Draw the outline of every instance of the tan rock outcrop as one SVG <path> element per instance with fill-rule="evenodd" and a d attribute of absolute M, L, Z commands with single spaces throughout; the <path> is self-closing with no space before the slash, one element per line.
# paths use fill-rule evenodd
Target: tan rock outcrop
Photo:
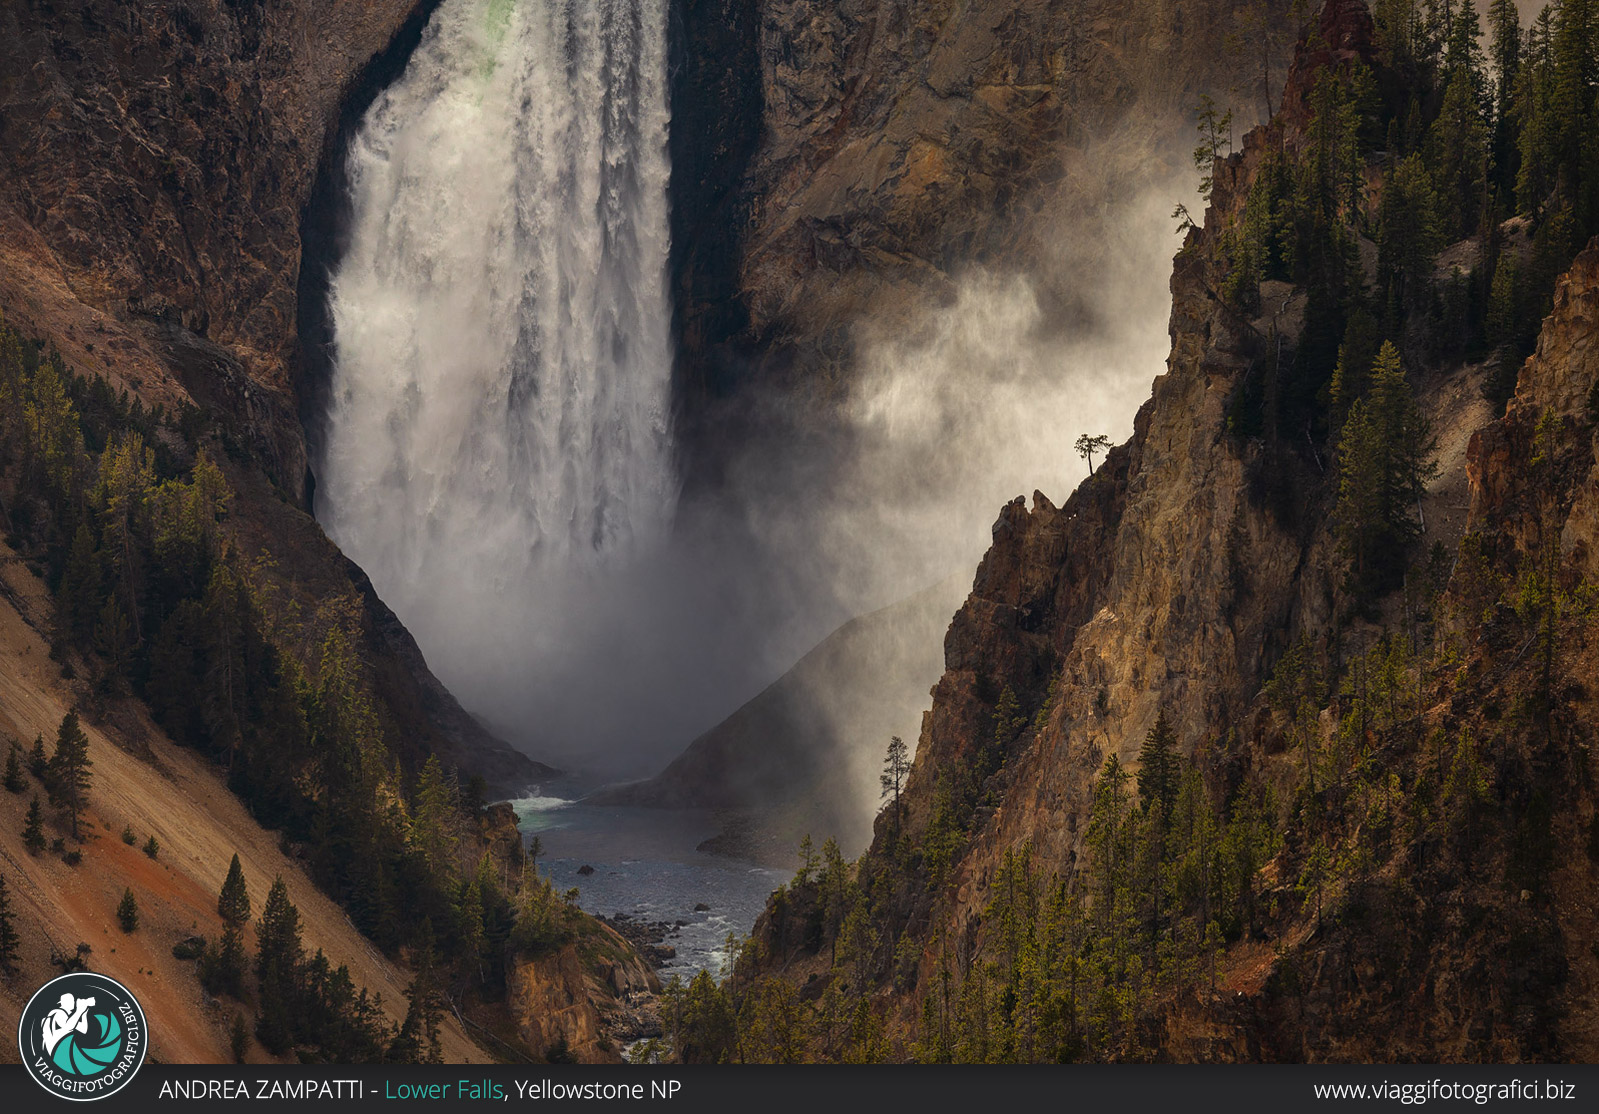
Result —
<path fill-rule="evenodd" d="M 618 934 L 605 925 L 586 925 L 587 937 L 537 958 L 517 960 L 508 976 L 507 1002 L 523 1044 L 537 1054 L 566 1054 L 583 1063 L 619 1063 L 624 1042 L 659 1030 L 652 997 L 662 989 L 659 980 Z"/>

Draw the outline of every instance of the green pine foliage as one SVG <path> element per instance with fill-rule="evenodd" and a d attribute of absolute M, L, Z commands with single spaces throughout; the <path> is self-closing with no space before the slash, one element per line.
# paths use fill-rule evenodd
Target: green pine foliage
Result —
<path fill-rule="evenodd" d="M 880 798 L 889 801 L 891 827 L 897 839 L 900 830 L 902 817 L 901 806 L 901 794 L 911 766 L 909 748 L 899 736 L 892 736 L 886 752 L 883 769 L 879 777 Z"/>
<path fill-rule="evenodd" d="M 230 1050 L 235 1063 L 241 1064 L 245 1063 L 249 1047 L 250 1037 L 249 1030 L 242 1014 L 236 1013 L 233 1018 L 229 1031 L 229 1038 Z"/>
<path fill-rule="evenodd" d="M 1163 708 L 1158 714 L 1156 722 L 1147 733 L 1139 754 L 1140 766 L 1136 776 L 1139 799 L 1145 810 L 1155 809 L 1163 816 L 1169 817 L 1176 800 L 1179 773 L 1176 735 Z"/>
<path fill-rule="evenodd" d="M 6 790 L 14 794 L 21 794 L 26 788 L 26 780 L 24 776 L 22 760 L 22 751 L 20 746 L 13 738 L 9 745 L 7 758 L 4 769 L 3 784 Z"/>
<path fill-rule="evenodd" d="M 251 918 L 251 901 L 239 857 L 235 852 L 218 898 L 218 912 L 225 925 L 219 944 L 207 946 L 201 955 L 198 972 L 201 982 L 209 992 L 242 1000 L 246 997 L 247 959 L 243 941 L 243 929 Z"/>
<path fill-rule="evenodd" d="M 92 781 L 90 769 L 94 765 L 88 754 L 88 740 L 80 725 L 76 711 L 65 714 L 58 730 L 56 744 L 47 772 L 47 782 L 52 802 L 64 808 L 68 815 L 73 838 L 80 838 L 80 818 L 85 808 Z"/>
<path fill-rule="evenodd" d="M 48 844 L 43 829 L 43 814 L 38 795 L 32 797 L 27 813 L 22 836 L 25 848 L 35 856 L 42 854 Z"/>
<path fill-rule="evenodd" d="M 1381 341 L 1390 340 L 1416 372 L 1469 360 L 1488 364 L 1482 393 L 1501 408 L 1550 308 L 1554 284 L 1577 250 L 1599 231 L 1599 23 L 1592 0 L 1566 0 L 1548 7 L 1525 29 L 1511 0 L 1493 0 L 1486 9 L 1416 0 L 1373 0 L 1379 52 L 1371 64 L 1343 61 L 1315 72 L 1305 121 L 1274 121 L 1264 133 L 1249 193 L 1212 228 L 1223 298 L 1247 317 L 1257 312 L 1262 281 L 1289 281 L 1304 290 L 1306 306 L 1298 336 L 1281 336 L 1258 322 L 1253 366 L 1241 377 L 1228 408 L 1232 436 L 1264 447 L 1252 463 L 1251 495 L 1291 529 L 1307 494 L 1324 485 L 1327 458 L 1343 449 L 1349 414 L 1372 387 L 1371 368 Z M 1359 593 L 1384 590 L 1410 555 L 1395 553 L 1373 579 L 1365 568 L 1371 547 L 1363 539 L 1355 547 Z M 1214 146 L 1220 110 L 1212 104 L 1201 118 L 1200 157 Z M 1442 270 L 1437 262 L 1449 246 L 1455 265 Z"/>
<path fill-rule="evenodd" d="M 9 890 L 4 875 L 0 873 L 0 974 L 9 977 L 16 975 L 20 959 L 20 938 L 15 926 Z"/>
<path fill-rule="evenodd" d="M 248 962 L 241 929 L 238 925 L 226 924 L 219 943 L 207 943 L 200 953 L 197 973 L 202 986 L 211 994 L 245 1001 L 248 993 L 247 984 Z"/>
<path fill-rule="evenodd" d="M 286 884 L 279 876 L 271 887 L 257 930 L 258 943 L 256 973 L 260 991 L 260 1010 L 256 1025 L 256 1035 L 264 1047 L 275 1054 L 286 1053 L 293 1041 L 296 1003 L 300 997 L 304 958 L 301 942 L 298 910 L 290 901 Z"/>
<path fill-rule="evenodd" d="M 416 973 L 407 991 L 408 1007 L 404 1020 L 387 1045 L 384 1057 L 390 1063 L 435 1064 L 443 1062 L 439 1033 L 446 1002 L 439 981 L 436 958 L 431 940 L 425 936 L 417 951 L 414 961 Z"/>
<path fill-rule="evenodd" d="M 1396 348 L 1385 341 L 1372 365 L 1370 391 L 1351 406 L 1338 442 L 1338 498 L 1335 515 L 1339 540 L 1350 560 L 1352 582 L 1360 596 L 1367 597 L 1391 585 L 1405 569 L 1405 553 L 1420 532 L 1419 517 L 1420 500 L 1436 470 L 1432 460 L 1435 444 L 1428 423 L 1413 395 Z"/>
<path fill-rule="evenodd" d="M 116 910 L 118 922 L 123 932 L 131 934 L 139 928 L 139 910 L 137 901 L 130 887 L 125 890 Z"/>
<path fill-rule="evenodd" d="M 218 912 L 225 924 L 241 927 L 249 922 L 251 914 L 251 900 L 239 857 L 236 852 L 231 860 L 228 872 L 220 891 L 218 901 Z"/>
<path fill-rule="evenodd" d="M 905 1055 L 922 1062 L 1053 1062 L 1148 1055 L 1139 1019 L 1158 995 L 1212 980 L 1219 951 L 1260 928 L 1266 913 L 1256 889 L 1258 870 L 1280 850 L 1276 807 L 1269 791 L 1249 788 L 1218 809 L 1196 766 L 1175 752 L 1153 764 L 1170 772 L 1169 806 L 1138 807 L 1130 776 L 1112 754 L 1099 775 L 1088 837 L 1090 856 L 1069 878 L 1042 875 L 1026 846 L 1007 851 L 989 887 L 990 901 L 980 920 L 981 957 L 965 957 L 945 940 L 929 944 L 935 968 L 916 1036 L 902 1052 L 890 1046 L 878 991 L 888 984 L 906 990 L 920 955 L 894 943 L 892 913 L 902 864 L 868 855 L 853 866 L 830 854 L 817 879 L 796 882 L 773 899 L 832 963 L 821 993 L 801 996 L 778 975 L 762 973 L 753 941 L 738 951 L 730 979 L 719 985 L 707 974 L 667 987 L 661 1009 L 670 1049 L 681 1062 L 876 1062 Z M 1153 757 L 1171 736 L 1170 728 L 1150 732 Z"/>
<path fill-rule="evenodd" d="M 280 1055 L 295 1047 L 305 1056 L 337 1062 L 380 1062 L 394 1034 L 384 1017 L 380 1000 L 355 986 L 346 965 L 334 966 L 320 950 L 308 959 L 302 946 L 299 914 L 281 877 L 271 887 L 256 927 L 257 949 L 255 968 L 259 1009 L 254 1035 L 269 1052 Z M 224 968 L 230 963 L 225 942 L 220 960 Z M 229 924 L 225 937 L 238 934 L 238 926 Z"/>

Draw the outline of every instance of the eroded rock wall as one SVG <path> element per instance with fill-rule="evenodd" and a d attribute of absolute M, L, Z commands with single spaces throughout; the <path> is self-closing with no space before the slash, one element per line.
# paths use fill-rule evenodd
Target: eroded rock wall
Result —
<path fill-rule="evenodd" d="M 710 267 L 691 244 L 680 244 L 677 269 L 684 380 L 689 389 L 723 396 L 771 375 L 788 395 L 825 403 L 849 375 L 851 328 L 863 315 L 889 321 L 924 300 L 946 297 L 953 277 L 971 263 L 1026 270 L 1071 205 L 1104 206 L 1149 173 L 1153 164 L 1185 162 L 1193 107 L 1202 92 L 1238 106 L 1241 121 L 1259 111 L 1254 44 L 1265 39 L 1269 65 L 1287 54 L 1287 5 L 1251 5 L 1224 0 L 1054 4 L 1031 0 L 897 2 L 893 0 L 684 2 L 679 7 L 690 53 L 700 41 L 759 66 L 758 80 L 717 86 L 699 71 L 679 82 L 675 97 L 710 91 L 742 97 L 707 131 L 674 136 L 674 197 L 717 218 L 693 227 L 733 254 Z M 742 183 L 705 179 L 714 166 L 743 176 Z M 757 133 L 745 107 L 753 93 L 762 109 Z M 1249 57 L 1239 56 L 1239 36 L 1251 42 Z M 703 109 L 677 103 L 676 117 Z"/>

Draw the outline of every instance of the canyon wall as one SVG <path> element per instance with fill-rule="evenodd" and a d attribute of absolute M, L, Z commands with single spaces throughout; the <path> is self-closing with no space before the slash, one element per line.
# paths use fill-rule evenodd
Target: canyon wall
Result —
<path fill-rule="evenodd" d="M 1016 923 L 1017 861 L 1030 864 L 1038 916 L 1053 893 L 1086 892 L 1087 932 L 1103 931 L 1098 878 L 1145 867 L 1119 863 L 1083 875 L 1110 757 L 1129 772 L 1162 712 L 1218 804 L 1246 783 L 1271 791 L 1286 844 L 1244 883 L 1273 914 L 1212 954 L 1209 974 L 1178 990 L 1124 975 L 1153 1004 L 1128 1021 L 1124 1056 L 1181 1061 L 1585 1060 L 1595 1055 L 1595 806 L 1588 754 L 1596 721 L 1592 608 L 1599 446 L 1599 241 L 1575 259 L 1502 420 L 1478 400 L 1483 365 L 1410 366 L 1411 382 L 1437 441 L 1422 543 L 1445 555 L 1436 659 L 1416 666 L 1415 713 L 1386 730 L 1361 732 L 1355 747 L 1397 790 L 1388 820 L 1352 820 L 1335 848 L 1338 881 L 1323 895 L 1305 863 L 1319 823 L 1295 739 L 1331 746 L 1341 725 L 1335 706 L 1296 727 L 1262 691 L 1287 651 L 1301 640 L 1336 672 L 1386 630 L 1412 630 L 1415 604 L 1395 591 L 1374 607 L 1354 598 L 1334 528 L 1335 485 L 1317 445 L 1238 435 L 1233 416 L 1249 377 L 1289 366 L 1307 309 L 1304 288 L 1264 281 L 1251 313 L 1225 294 L 1229 240 L 1265 161 L 1306 144 L 1307 101 L 1318 68 L 1376 56 L 1365 5 L 1348 0 L 1324 8 L 1318 40 L 1305 44 L 1281 114 L 1215 167 L 1215 189 L 1202 227 L 1191 229 L 1172 270 L 1171 353 L 1132 434 L 1059 508 L 1039 492 L 1002 508 L 970 595 L 953 620 L 901 813 L 885 808 L 854 876 L 876 935 L 834 933 L 835 950 L 887 939 L 892 962 L 852 954 L 853 969 L 825 946 L 827 885 L 799 879 L 769 906 L 733 988 L 780 977 L 817 1001 L 831 981 L 860 979 L 891 1058 L 930 1055 L 937 1025 L 1010 1024 L 1062 1024 L 1062 1000 L 1023 1002 Z M 1481 751 L 1478 811 L 1440 823 L 1441 790 Z M 949 790 L 979 777 L 947 871 L 926 868 L 933 840 L 948 838 Z M 1370 282 L 1375 252 L 1358 242 Z"/>
<path fill-rule="evenodd" d="M 8 250 L 25 254 L 55 282 L 31 282 L 28 272 L 10 274 L 6 302 L 16 324 L 53 337 L 88 370 L 116 372 L 124 352 L 154 359 L 204 404 L 232 410 L 273 478 L 292 493 L 301 493 L 306 463 L 294 400 L 299 224 L 320 161 L 326 156 L 347 95 L 411 20 L 413 38 L 434 3 L 405 0 L 277 5 L 203 0 L 146 4 L 10 5 L 5 12 L 0 64 L 4 157 L 0 188 Z M 214 363 L 198 363 L 170 352 L 198 346 Z M 168 392 L 141 382 L 159 398 Z"/>
<path fill-rule="evenodd" d="M 1060 5 L 1024 0 L 814 3 L 809 0 L 682 0 L 684 56 L 674 88 L 674 267 L 682 348 L 678 372 L 691 408 L 772 376 L 788 401 L 834 402 L 850 376 L 852 327 L 865 316 L 889 324 L 920 302 L 940 303 L 962 269 L 978 263 L 1021 272 L 1036 263 L 1050 236 L 1069 236 L 1072 211 L 1108 205 L 1159 167 L 1185 163 L 1193 108 L 1202 92 L 1238 106 L 1241 121 L 1263 110 L 1261 50 L 1275 97 L 1289 40 L 1287 5 L 1219 1 Z"/>
<path fill-rule="evenodd" d="M 364 604 L 364 633 L 391 710 L 417 744 L 489 779 L 498 792 L 512 793 L 549 772 L 490 736 L 433 677 L 409 633 L 296 503 L 306 500 L 309 473 L 297 393 L 301 221 L 322 164 L 333 158 L 335 135 L 413 45 L 437 0 L 275 6 L 219 0 L 212 3 L 9 5 L 0 16 L 0 307 L 11 326 L 58 349 L 73 372 L 107 379 L 153 406 L 197 406 L 228 447 L 243 533 L 255 553 L 270 553 L 310 607 L 331 594 L 351 592 Z"/>

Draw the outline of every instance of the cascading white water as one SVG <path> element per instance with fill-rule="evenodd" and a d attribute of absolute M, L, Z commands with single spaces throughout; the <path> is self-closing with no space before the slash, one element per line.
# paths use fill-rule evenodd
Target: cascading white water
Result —
<path fill-rule="evenodd" d="M 445 0 L 399 81 L 375 101 L 348 153 L 352 212 L 348 245 L 329 286 L 335 345 L 328 424 L 319 470 L 318 517 L 417 636 L 435 669 L 458 690 L 482 693 L 485 662 L 501 666 L 541 637 L 540 605 L 587 575 L 637 558 L 666 534 L 676 497 L 669 423 L 671 356 L 667 291 L 666 0 Z"/>

